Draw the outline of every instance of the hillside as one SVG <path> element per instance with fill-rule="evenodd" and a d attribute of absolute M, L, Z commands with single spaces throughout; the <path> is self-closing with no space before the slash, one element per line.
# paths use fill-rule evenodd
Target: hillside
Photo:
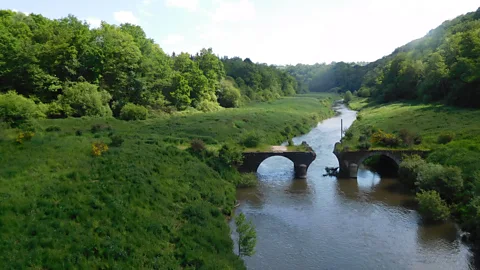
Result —
<path fill-rule="evenodd" d="M 453 105 L 479 108 L 480 104 L 480 9 L 445 22 L 437 28 L 430 31 L 426 36 L 396 49 L 392 54 L 367 65 L 359 65 L 352 63 L 334 63 L 330 65 L 300 65 L 288 67 L 287 70 L 299 80 L 302 86 L 306 84 L 311 91 L 318 91 L 357 92 L 359 96 L 372 98 L 380 102 L 389 102 L 399 100 L 417 100 L 426 102 L 441 101 Z"/>

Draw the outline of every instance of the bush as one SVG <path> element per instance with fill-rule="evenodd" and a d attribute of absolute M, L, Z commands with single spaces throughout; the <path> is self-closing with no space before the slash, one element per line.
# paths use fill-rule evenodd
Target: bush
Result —
<path fill-rule="evenodd" d="M 75 82 L 67 85 L 63 90 L 63 94 L 58 97 L 59 104 L 61 105 L 67 116 L 79 117 L 84 116 L 111 116 L 112 112 L 108 104 L 111 99 L 111 95 L 107 92 L 103 90 L 99 91 L 98 86 L 87 82 Z M 56 107 L 51 109 L 57 109 Z"/>
<path fill-rule="evenodd" d="M 360 97 L 370 97 L 371 93 L 370 88 L 366 87 L 367 86 L 363 86 L 357 91 L 357 95 Z"/>
<path fill-rule="evenodd" d="M 234 82 L 232 80 L 226 79 L 221 81 L 220 88 L 217 94 L 218 96 L 218 101 L 221 106 L 226 108 L 230 108 L 239 107 L 241 98 L 241 94 L 239 89 L 235 87 Z"/>
<path fill-rule="evenodd" d="M 417 155 L 413 155 L 413 156 L 404 157 L 403 161 L 402 162 L 399 167 L 399 179 L 402 183 L 411 188 L 415 188 L 415 182 L 417 181 L 418 173 L 421 167 L 425 165 L 427 162 Z"/>
<path fill-rule="evenodd" d="M 101 156 L 104 152 L 108 151 L 108 147 L 105 143 L 101 142 L 97 142 L 93 144 L 92 145 L 92 155 L 95 156 Z"/>
<path fill-rule="evenodd" d="M 230 166 L 240 166 L 243 162 L 243 154 L 240 148 L 234 145 L 230 144 L 224 144 L 219 151 L 219 157 L 222 162 Z"/>
<path fill-rule="evenodd" d="M 419 144 L 419 140 L 421 144 L 421 139 L 419 135 L 410 131 L 406 129 L 401 129 L 399 132 L 399 136 L 405 146 L 411 146 L 415 144 Z"/>
<path fill-rule="evenodd" d="M 83 135 L 83 131 L 79 129 L 75 131 L 75 135 L 78 136 L 82 136 Z"/>
<path fill-rule="evenodd" d="M 457 195 L 460 195 L 463 190 L 463 180 L 460 168 L 454 167 L 445 167 L 438 164 L 427 163 L 419 167 L 417 178 L 416 186 L 421 190 L 434 190 L 438 192 L 445 199 L 449 202 L 453 202 Z"/>
<path fill-rule="evenodd" d="M 61 128 L 58 126 L 50 126 L 46 128 L 45 131 L 48 132 L 57 132 L 61 131 Z"/>
<path fill-rule="evenodd" d="M 440 134 L 437 140 L 438 143 L 441 144 L 446 144 L 450 142 L 454 139 L 455 135 L 454 133 L 444 133 Z"/>
<path fill-rule="evenodd" d="M 258 185 L 258 181 L 257 174 L 255 173 L 244 173 L 246 174 L 241 174 L 237 183 L 236 182 L 236 186 L 237 188 L 241 188 L 254 187 Z"/>
<path fill-rule="evenodd" d="M 200 102 L 195 106 L 197 110 L 204 112 L 213 112 L 218 111 L 222 109 L 222 107 L 216 102 L 204 100 Z"/>
<path fill-rule="evenodd" d="M 359 149 L 362 150 L 369 150 L 371 147 L 371 143 L 367 141 L 363 141 L 365 142 L 361 142 L 358 146 Z"/>
<path fill-rule="evenodd" d="M 392 134 L 383 132 L 382 130 L 378 130 L 378 131 L 372 134 L 371 141 L 373 144 L 377 144 L 388 147 L 397 147 L 400 145 L 400 141 L 396 135 Z"/>
<path fill-rule="evenodd" d="M 353 134 L 352 129 L 351 131 L 350 129 L 346 131 L 344 135 L 345 138 L 349 140 L 353 138 Z"/>
<path fill-rule="evenodd" d="M 136 105 L 132 103 L 128 103 L 121 109 L 120 114 L 120 119 L 129 121 L 134 120 L 146 120 L 148 116 L 148 110 L 144 107 L 140 105 Z"/>
<path fill-rule="evenodd" d="M 198 153 L 206 150 L 206 146 L 204 142 L 205 141 L 203 141 L 199 139 L 193 139 L 190 143 L 190 147 L 193 151 Z"/>
<path fill-rule="evenodd" d="M 93 126 L 92 124 L 91 131 L 92 133 L 96 133 L 107 130 L 107 131 L 111 131 L 112 129 L 112 127 L 108 125 L 102 124 L 94 124 Z"/>
<path fill-rule="evenodd" d="M 288 140 L 288 146 L 294 146 L 294 143 L 292 139 L 290 137 Z"/>
<path fill-rule="evenodd" d="M 450 210 L 447 205 L 445 201 L 442 200 L 438 192 L 431 190 L 433 191 L 422 191 L 416 194 L 416 199 L 419 204 L 419 211 L 422 216 L 426 221 L 431 222 L 442 221 L 447 220 L 450 215 Z"/>
<path fill-rule="evenodd" d="M 124 139 L 119 135 L 114 134 L 110 134 L 111 143 L 109 145 L 112 147 L 118 147 L 122 145 L 124 141 Z"/>
<path fill-rule="evenodd" d="M 352 95 L 351 91 L 347 91 L 344 96 L 344 101 L 347 105 L 353 98 L 353 93 Z"/>
<path fill-rule="evenodd" d="M 65 112 L 63 107 L 57 102 L 52 102 L 47 105 L 46 114 L 47 117 L 52 119 L 65 118 L 66 116 L 66 112 Z"/>
<path fill-rule="evenodd" d="M 31 100 L 20 95 L 13 91 L 11 91 L 5 94 L 0 94 L 0 121 L 5 122 L 12 127 L 17 127 L 23 123 L 35 118 L 41 118 L 45 116 L 38 106 Z"/>
<path fill-rule="evenodd" d="M 244 135 L 242 141 L 241 140 L 242 145 L 248 148 L 252 148 L 257 147 L 261 144 L 262 140 L 262 137 L 257 133 L 253 132 L 250 132 Z"/>
<path fill-rule="evenodd" d="M 25 131 L 27 132 L 20 132 L 17 137 L 16 140 L 17 143 L 19 144 L 23 144 L 24 141 L 30 141 L 33 137 L 35 134 L 36 133 L 29 131 Z"/>

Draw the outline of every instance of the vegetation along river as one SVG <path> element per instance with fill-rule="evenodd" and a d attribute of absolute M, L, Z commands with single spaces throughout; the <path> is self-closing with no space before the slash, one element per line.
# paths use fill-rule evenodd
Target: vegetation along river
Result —
<path fill-rule="evenodd" d="M 310 166 L 306 180 L 293 179 L 293 163 L 284 157 L 273 157 L 264 161 L 258 169 L 259 186 L 238 190 L 237 198 L 241 203 L 237 210 L 243 212 L 256 226 L 258 240 L 255 255 L 244 259 L 248 269 L 444 269 L 475 269 L 473 256 L 467 245 L 460 240 L 460 233 L 453 222 L 432 226 L 423 225 L 420 216 L 415 209 L 414 196 L 402 191 L 395 179 L 383 178 L 361 166 L 357 179 L 341 179 L 325 176 L 325 167 L 338 167 L 338 162 L 332 151 L 340 136 L 340 118 L 346 128 L 356 119 L 356 112 L 348 109 L 343 105 L 338 105 L 337 109 L 339 115 L 321 123 L 308 134 L 294 139 L 295 145 L 305 141 L 317 152 L 316 161 Z"/>

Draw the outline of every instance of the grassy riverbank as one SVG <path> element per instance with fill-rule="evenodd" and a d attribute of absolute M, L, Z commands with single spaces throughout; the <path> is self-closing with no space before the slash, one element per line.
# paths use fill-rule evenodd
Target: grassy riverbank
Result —
<path fill-rule="evenodd" d="M 417 191 L 424 189 L 437 191 L 443 200 L 447 202 L 453 216 L 457 219 L 464 229 L 472 233 L 476 241 L 480 241 L 480 110 L 452 107 L 440 104 L 402 103 L 393 103 L 385 105 L 370 104 L 364 99 L 354 99 L 349 106 L 360 111 L 357 119 L 347 133 L 350 133 L 343 139 L 342 146 L 351 149 L 358 149 L 362 145 L 360 136 L 366 137 L 366 130 L 384 130 L 382 134 L 389 134 L 402 142 L 402 130 L 408 130 L 403 134 L 413 134 L 418 142 L 409 146 L 404 144 L 393 148 L 404 148 L 425 149 L 432 150 L 426 159 L 427 163 L 413 160 L 402 169 L 410 176 L 401 180 Z M 372 148 L 383 148 L 372 142 Z M 368 139 L 372 141 L 375 136 L 375 131 L 373 133 Z"/>
<path fill-rule="evenodd" d="M 18 129 L 8 129 L 3 125 L 0 130 L 0 246 L 2 264 L 8 268 L 45 268 L 58 269 L 78 267 L 83 268 L 145 268 L 168 269 L 192 268 L 215 269 L 243 269 L 243 263 L 233 252 L 233 246 L 224 215 L 230 215 L 235 201 L 235 180 L 229 177 L 236 175 L 230 169 L 216 166 L 214 157 L 208 160 L 186 149 L 191 139 L 202 139 L 212 150 L 227 142 L 238 144 L 248 134 L 259 133 L 264 144 L 278 144 L 296 135 L 307 132 L 316 122 L 334 114 L 330 108 L 332 100 L 323 95 L 284 98 L 270 103 L 253 104 L 245 108 L 224 110 L 212 113 L 181 115 L 135 122 L 127 122 L 114 119 L 96 118 L 41 120 L 34 123 L 34 133 L 23 133 Z M 109 149 L 97 157 L 93 154 L 107 144 Z"/>

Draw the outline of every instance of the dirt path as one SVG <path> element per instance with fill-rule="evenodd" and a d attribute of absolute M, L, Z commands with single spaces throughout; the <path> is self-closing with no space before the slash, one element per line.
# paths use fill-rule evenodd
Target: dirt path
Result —
<path fill-rule="evenodd" d="M 272 146 L 271 149 L 271 151 L 276 152 L 287 152 L 287 147 L 285 146 Z"/>

